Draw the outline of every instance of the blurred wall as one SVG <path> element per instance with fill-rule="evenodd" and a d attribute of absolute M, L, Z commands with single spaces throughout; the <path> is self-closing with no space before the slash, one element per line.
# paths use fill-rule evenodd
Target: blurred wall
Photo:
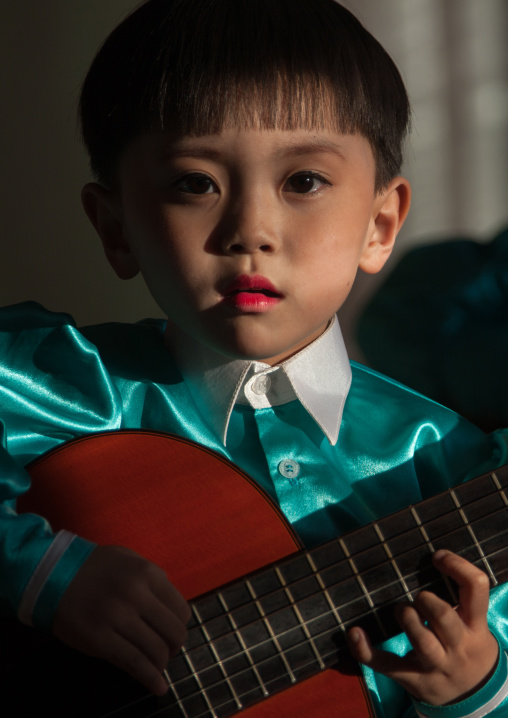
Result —
<path fill-rule="evenodd" d="M 80 84 L 102 38 L 139 2 L 131 0 L 3 0 L 0 10 L 0 144 L 3 180 L 0 196 L 1 241 L 0 246 L 0 305 L 34 298 L 52 309 L 70 311 L 80 324 L 113 320 L 131 321 L 149 315 L 161 315 L 139 278 L 125 283 L 117 279 L 105 261 L 98 241 L 80 206 L 80 188 L 89 178 L 86 159 L 80 144 L 75 117 Z M 408 85 L 414 109 L 414 126 L 405 172 L 413 184 L 414 196 L 412 211 L 399 243 L 399 253 L 413 243 L 461 233 L 486 238 L 508 219 L 508 118 L 507 57 L 508 3 L 504 0 L 345 0 L 345 4 L 352 9 L 395 58 Z M 360 278 L 340 317 L 348 337 L 357 311 L 377 280 Z"/>

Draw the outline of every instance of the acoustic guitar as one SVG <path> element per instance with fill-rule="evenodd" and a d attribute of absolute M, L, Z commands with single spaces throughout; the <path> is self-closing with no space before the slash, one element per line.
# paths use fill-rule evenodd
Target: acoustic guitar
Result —
<path fill-rule="evenodd" d="M 400 631 L 393 615 L 393 604 L 428 588 L 455 604 L 455 588 L 431 567 L 430 555 L 439 548 L 454 550 L 487 572 L 493 586 L 507 579 L 508 563 L 508 467 L 501 468 L 313 549 L 305 551 L 276 506 L 253 480 L 218 454 L 179 437 L 156 432 L 124 431 L 93 434 L 59 446 L 29 465 L 33 488 L 19 500 L 18 511 L 33 511 L 47 517 L 54 531 L 64 528 L 101 544 L 125 545 L 165 568 L 172 582 L 191 603 L 193 613 L 186 645 L 168 667 L 170 689 L 163 699 L 151 696 L 116 669 L 81 655 L 31 629 L 7 623 L 1 628 L 2 701 L 11 693 L 22 715 L 45 706 L 53 716 L 139 718 L 221 718 L 242 712 L 248 718 L 324 718 L 358 718 L 375 715 L 357 667 L 350 660 L 344 636 L 350 625 L 362 625 L 377 643 Z"/>

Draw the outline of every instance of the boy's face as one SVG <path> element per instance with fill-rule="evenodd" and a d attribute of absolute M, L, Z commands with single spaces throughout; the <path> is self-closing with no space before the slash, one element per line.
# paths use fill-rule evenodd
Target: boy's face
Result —
<path fill-rule="evenodd" d="M 245 129 L 198 137 L 164 134 L 141 137 L 126 150 L 120 164 L 119 188 L 113 192 L 88 184 L 83 193 L 85 208 L 101 235 L 109 259 L 121 278 L 128 278 L 140 270 L 152 294 L 171 322 L 227 357 L 260 359 L 272 364 L 285 359 L 320 335 L 348 294 L 359 266 L 367 272 L 377 272 L 387 259 L 410 200 L 407 182 L 398 177 L 381 196 L 374 191 L 375 163 L 369 142 L 361 135 L 344 135 L 331 131 L 297 131 Z"/>

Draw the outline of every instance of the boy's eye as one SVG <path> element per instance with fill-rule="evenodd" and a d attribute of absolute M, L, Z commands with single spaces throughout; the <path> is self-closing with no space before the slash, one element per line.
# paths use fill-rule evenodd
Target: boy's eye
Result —
<path fill-rule="evenodd" d="M 318 174 L 310 172 L 301 172 L 290 177 L 286 183 L 286 187 L 289 191 L 301 194 L 312 193 L 316 192 L 324 185 L 329 185 L 331 184 Z"/>
<path fill-rule="evenodd" d="M 215 191 L 215 186 L 212 180 L 206 175 L 194 173 L 196 174 L 192 174 L 186 175 L 175 182 L 175 186 L 182 192 L 201 195 L 211 193 Z"/>

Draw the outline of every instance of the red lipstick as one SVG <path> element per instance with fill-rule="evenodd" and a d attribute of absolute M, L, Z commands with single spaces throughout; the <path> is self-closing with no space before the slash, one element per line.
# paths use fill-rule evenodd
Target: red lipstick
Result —
<path fill-rule="evenodd" d="M 283 296 L 266 277 L 258 275 L 253 276 L 245 275 L 240 275 L 231 282 L 222 292 L 226 304 L 238 310 L 245 312 L 265 312 L 277 305 Z"/>

